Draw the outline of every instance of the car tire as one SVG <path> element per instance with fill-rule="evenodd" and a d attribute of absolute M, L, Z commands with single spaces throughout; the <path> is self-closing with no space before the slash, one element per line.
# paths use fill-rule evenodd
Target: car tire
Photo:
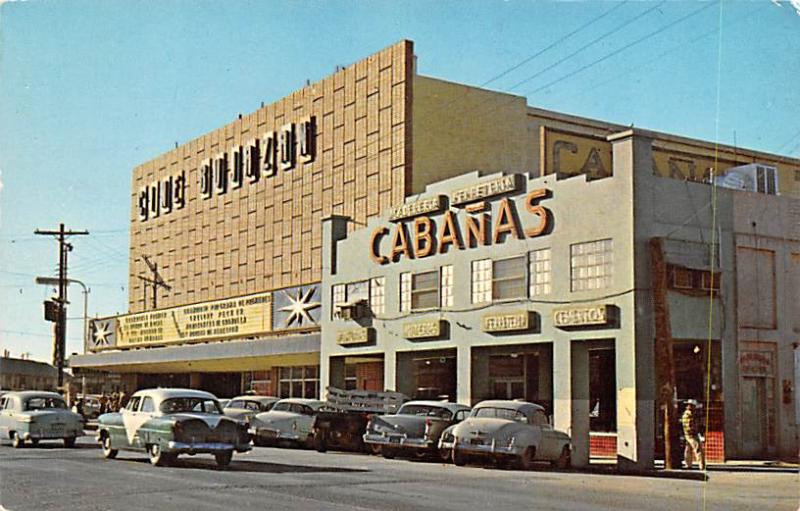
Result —
<path fill-rule="evenodd" d="M 324 432 L 316 431 L 314 435 L 313 442 L 313 446 L 318 452 L 323 453 L 327 451 L 327 436 Z"/>
<path fill-rule="evenodd" d="M 522 470 L 528 470 L 532 468 L 535 455 L 535 447 L 529 445 L 517 459 L 517 467 Z"/>
<path fill-rule="evenodd" d="M 108 459 L 112 459 L 116 457 L 118 453 L 118 450 L 112 449 L 111 444 L 110 436 L 107 434 L 102 437 L 101 444 L 104 458 Z"/>
<path fill-rule="evenodd" d="M 227 467 L 230 463 L 232 459 L 233 451 L 225 451 L 219 452 L 214 454 L 215 459 L 217 466 L 222 467 Z"/>
<path fill-rule="evenodd" d="M 155 466 L 166 466 L 170 464 L 173 460 L 174 456 L 163 452 L 160 445 L 156 443 L 148 446 L 147 450 L 149 458 L 151 464 Z"/>
<path fill-rule="evenodd" d="M 553 466 L 558 469 L 563 470 L 570 468 L 571 464 L 571 451 L 569 446 L 564 446 L 560 455 L 558 459 L 553 462 Z"/>
<path fill-rule="evenodd" d="M 461 452 L 454 447 L 452 450 L 451 457 L 453 464 L 457 466 L 464 466 L 467 464 L 468 458 L 465 454 Z"/>
<path fill-rule="evenodd" d="M 31 439 L 30 441 L 32 446 L 34 447 L 38 446 L 39 442 L 39 439 Z"/>
<path fill-rule="evenodd" d="M 64 447 L 67 448 L 73 448 L 75 445 L 76 441 L 76 437 L 67 437 L 63 438 Z"/>
<path fill-rule="evenodd" d="M 381 449 L 381 455 L 386 459 L 393 459 L 397 456 L 398 452 L 397 449 L 391 447 L 385 446 L 384 445 Z"/>
<path fill-rule="evenodd" d="M 15 448 L 22 448 L 25 446 L 25 442 L 23 438 L 19 435 L 16 433 L 12 433 L 12 446 Z"/>

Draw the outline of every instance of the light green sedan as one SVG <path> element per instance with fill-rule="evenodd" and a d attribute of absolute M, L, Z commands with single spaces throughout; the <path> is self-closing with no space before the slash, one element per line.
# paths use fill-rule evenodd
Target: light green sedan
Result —
<path fill-rule="evenodd" d="M 64 442 L 65 447 L 73 447 L 77 437 L 84 435 L 84 421 L 82 416 L 70 411 L 61 395 L 53 392 L 37 391 L 6 392 L 0 399 L 0 438 L 10 439 L 14 448 L 20 448 L 29 443 L 35 446 L 41 440 L 53 440 L 58 439 Z"/>

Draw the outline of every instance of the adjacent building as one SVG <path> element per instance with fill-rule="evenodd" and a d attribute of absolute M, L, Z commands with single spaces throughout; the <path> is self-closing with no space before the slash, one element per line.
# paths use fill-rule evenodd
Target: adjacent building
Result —
<path fill-rule="evenodd" d="M 0 390 L 11 390 L 15 391 L 30 390 L 56 390 L 58 377 L 58 372 L 56 368 L 49 364 L 23 358 L 13 358 L 9 356 L 4 356 L 0 358 Z M 66 375 L 68 379 L 70 375 Z"/>
<path fill-rule="evenodd" d="M 537 109 L 523 98 L 417 75 L 412 42 L 405 40 L 140 166 L 132 171 L 129 314 L 93 320 L 86 352 L 69 361 L 76 371 L 107 371 L 126 391 L 158 385 L 191 386 L 229 396 L 248 390 L 285 397 L 320 396 L 326 386 L 399 390 L 411 396 L 444 398 L 470 404 L 489 397 L 525 398 L 544 404 L 557 427 L 573 434 L 577 463 L 588 462 L 590 454 L 615 456 L 621 464 L 650 467 L 660 447 L 659 376 L 666 374 L 673 400 L 710 396 L 708 448 L 715 458 L 789 455 L 797 452 L 796 393 L 792 357 L 800 330 L 796 322 L 800 288 L 800 161 Z"/>

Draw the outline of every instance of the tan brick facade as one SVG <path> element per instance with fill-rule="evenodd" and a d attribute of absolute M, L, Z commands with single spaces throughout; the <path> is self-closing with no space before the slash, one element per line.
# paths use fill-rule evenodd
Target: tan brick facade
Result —
<path fill-rule="evenodd" d="M 172 290 L 159 290 L 158 309 L 321 281 L 321 219 L 334 213 L 353 217 L 352 230 L 387 207 L 401 201 L 410 187 L 411 107 L 413 76 L 413 47 L 411 41 L 402 41 L 349 67 L 163 155 L 134 169 L 131 196 L 131 230 L 129 272 L 129 312 L 137 312 L 151 308 L 149 288 L 146 305 L 144 283 L 137 276 L 152 277 L 141 255 L 149 255 Z M 262 175 L 259 181 L 204 199 L 200 193 L 200 165 L 205 160 L 290 123 L 298 123 L 314 115 L 316 122 L 316 152 L 314 160 L 268 177 Z M 143 187 L 183 171 L 186 178 L 185 207 L 142 221 L 138 216 L 138 192 Z"/>

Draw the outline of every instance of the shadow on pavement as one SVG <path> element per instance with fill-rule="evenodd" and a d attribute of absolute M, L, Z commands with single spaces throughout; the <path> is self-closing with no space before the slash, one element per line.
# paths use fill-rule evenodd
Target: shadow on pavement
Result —
<path fill-rule="evenodd" d="M 329 466 L 315 466 L 286 464 L 234 459 L 228 467 L 219 467 L 212 458 L 193 458 L 180 458 L 166 468 L 191 469 L 207 470 L 229 472 L 272 473 L 280 474 L 285 473 L 357 473 L 370 472 L 366 469 L 360 469 Z M 127 458 L 120 461 L 150 464 L 149 460 L 145 458 Z M 157 470 L 162 467 L 152 467 Z"/>

